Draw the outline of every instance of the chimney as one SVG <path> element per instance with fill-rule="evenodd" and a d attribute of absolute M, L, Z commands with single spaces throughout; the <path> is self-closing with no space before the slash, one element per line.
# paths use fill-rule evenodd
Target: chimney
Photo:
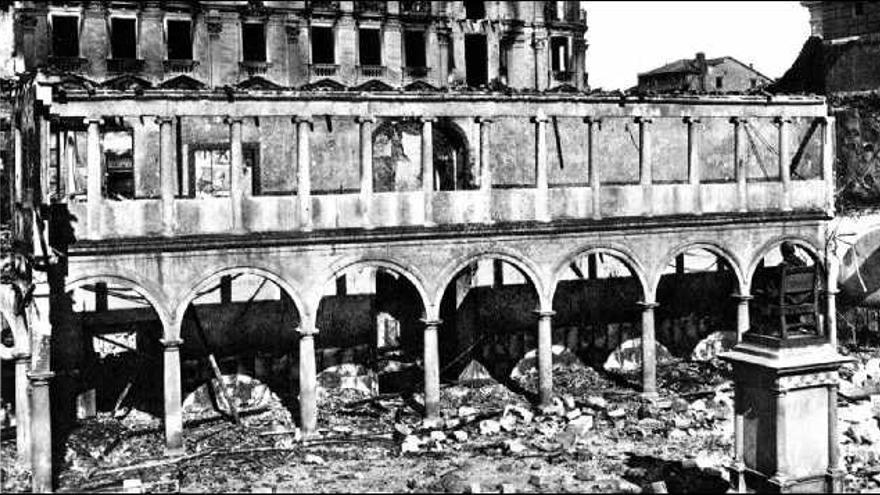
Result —
<path fill-rule="evenodd" d="M 704 92 L 706 91 L 707 85 L 706 79 L 708 75 L 708 66 L 706 62 L 705 52 L 696 52 L 695 63 L 699 72 L 699 91 Z"/>

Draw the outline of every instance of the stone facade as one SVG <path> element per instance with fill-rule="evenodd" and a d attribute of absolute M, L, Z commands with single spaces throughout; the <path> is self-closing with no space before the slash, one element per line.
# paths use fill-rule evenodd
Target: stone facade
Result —
<path fill-rule="evenodd" d="M 865 35 L 880 33 L 880 6 L 876 2 L 862 1 L 846 1 L 842 2 L 822 1 L 801 1 L 802 5 L 809 9 L 810 13 L 811 34 L 828 41 L 844 40 Z"/>

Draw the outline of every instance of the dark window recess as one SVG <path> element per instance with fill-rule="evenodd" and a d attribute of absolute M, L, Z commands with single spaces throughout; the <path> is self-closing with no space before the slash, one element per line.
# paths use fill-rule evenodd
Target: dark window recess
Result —
<path fill-rule="evenodd" d="M 332 28 L 328 27 L 312 27 L 312 64 L 335 64 L 335 52 L 334 33 Z"/>
<path fill-rule="evenodd" d="M 114 59 L 136 59 L 136 48 L 137 44 L 136 37 L 136 23 L 135 19 L 112 18 L 111 23 L 111 54 Z"/>
<path fill-rule="evenodd" d="M 426 67 L 426 54 L 425 37 L 423 31 L 406 31 L 404 40 L 405 58 L 405 67 Z"/>
<path fill-rule="evenodd" d="M 465 36 L 465 49 L 466 77 L 468 86 L 473 87 L 478 87 L 487 84 L 488 80 L 488 75 L 487 40 L 485 35 L 473 34 Z"/>
<path fill-rule="evenodd" d="M 486 17 L 485 5 L 483 1 L 467 0 L 464 2 L 466 18 L 469 19 L 482 19 Z"/>
<path fill-rule="evenodd" d="M 380 31 L 376 29 L 361 29 L 359 32 L 359 44 L 360 64 L 364 66 L 370 65 L 377 66 L 381 65 L 381 48 Z"/>
<path fill-rule="evenodd" d="M 720 77 L 716 77 L 715 83 L 716 89 L 722 89 L 723 87 L 723 77 L 719 76 Z"/>
<path fill-rule="evenodd" d="M 264 62 L 266 59 L 265 33 L 263 24 L 250 23 L 242 24 L 242 39 L 243 61 Z"/>
<path fill-rule="evenodd" d="M 750 80 L 751 88 L 753 89 L 757 87 L 757 79 L 753 78 Z"/>
<path fill-rule="evenodd" d="M 53 16 L 52 21 L 52 36 L 53 56 L 60 57 L 79 57 L 78 17 L 73 16 Z"/>
<path fill-rule="evenodd" d="M 551 69 L 554 71 L 568 71 L 568 61 L 569 57 L 568 50 L 568 39 L 564 37 L 552 37 L 550 41 L 551 47 L 551 54 L 552 58 L 551 63 Z"/>
<path fill-rule="evenodd" d="M 168 60 L 192 60 L 192 49 L 191 26 L 190 21 L 169 20 L 167 26 Z"/>
<path fill-rule="evenodd" d="M 130 129 L 118 128 L 114 130 L 108 130 L 103 133 L 104 162 L 105 162 L 106 197 L 110 199 L 135 199 L 133 152 L 133 134 Z"/>
<path fill-rule="evenodd" d="M 864 15 L 864 3 L 862 2 L 856 2 L 853 6 L 853 11 L 855 16 L 859 16 Z"/>

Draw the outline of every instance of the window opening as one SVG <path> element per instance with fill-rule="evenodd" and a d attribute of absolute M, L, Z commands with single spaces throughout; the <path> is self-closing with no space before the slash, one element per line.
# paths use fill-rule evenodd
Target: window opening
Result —
<path fill-rule="evenodd" d="M 424 31 L 405 31 L 405 61 L 406 67 L 426 67 L 426 52 Z"/>
<path fill-rule="evenodd" d="M 52 38 L 53 46 L 53 55 L 57 57 L 79 57 L 78 23 L 78 18 L 75 16 L 53 16 Z"/>
<path fill-rule="evenodd" d="M 168 60 L 192 60 L 192 48 L 191 25 L 190 21 L 180 20 L 169 20 L 167 26 Z"/>
<path fill-rule="evenodd" d="M 488 78 L 487 42 L 486 35 L 473 34 L 465 36 L 465 49 L 466 71 L 467 85 L 473 87 L 478 87 L 487 84 Z"/>
<path fill-rule="evenodd" d="M 474 20 L 486 18 L 485 5 L 483 1 L 469 0 L 465 0 L 465 8 L 466 18 Z"/>
<path fill-rule="evenodd" d="M 335 42 L 333 29 L 329 27 L 312 27 L 312 63 L 317 64 L 335 64 Z"/>
<path fill-rule="evenodd" d="M 136 48 L 137 44 L 136 37 L 136 20 L 127 18 L 113 18 L 111 21 L 111 54 L 114 59 L 136 59 Z"/>
<path fill-rule="evenodd" d="M 382 65 L 381 58 L 381 50 L 380 31 L 377 29 L 361 29 L 359 32 L 359 48 L 360 64 L 363 66 L 377 66 Z"/>
<path fill-rule="evenodd" d="M 243 60 L 249 62 L 265 62 L 266 58 L 265 31 L 263 24 L 251 23 L 242 24 Z"/>

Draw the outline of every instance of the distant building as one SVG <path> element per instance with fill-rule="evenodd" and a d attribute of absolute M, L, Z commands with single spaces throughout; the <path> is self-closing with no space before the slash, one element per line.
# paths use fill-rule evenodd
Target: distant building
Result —
<path fill-rule="evenodd" d="M 811 34 L 827 41 L 838 41 L 866 35 L 880 33 L 880 2 L 856 1 L 835 2 L 827 1 L 802 1 L 802 5 L 809 9 L 810 13 Z"/>
<path fill-rule="evenodd" d="M 656 92 L 742 92 L 762 88 L 773 81 L 751 67 L 730 56 L 708 59 L 700 52 L 692 59 L 681 59 L 650 71 L 638 75 L 638 90 Z"/>

